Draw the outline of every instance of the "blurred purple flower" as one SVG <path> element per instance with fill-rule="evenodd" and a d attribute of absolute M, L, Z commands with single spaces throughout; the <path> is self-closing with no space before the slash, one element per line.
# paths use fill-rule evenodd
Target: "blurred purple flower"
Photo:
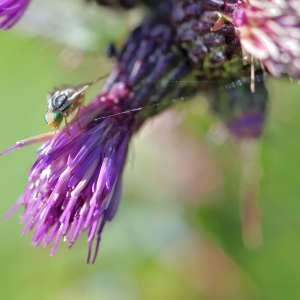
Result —
<path fill-rule="evenodd" d="M 284 74 L 288 74 L 293 77 L 300 78 L 300 6 L 298 0 L 239 0 L 232 12 L 232 20 L 240 36 L 242 46 L 244 50 L 255 58 L 261 61 L 266 68 L 272 75 L 277 76 Z"/>
<path fill-rule="evenodd" d="M 17 23 L 24 13 L 30 2 L 30 0 L 0 0 L 0 29 L 9 29 Z"/>
<path fill-rule="evenodd" d="M 268 92 L 265 85 L 265 79 L 262 70 L 256 68 L 255 75 L 255 90 L 251 91 L 251 85 L 252 83 L 250 78 L 251 66 L 247 64 L 242 71 L 241 76 L 236 78 L 235 80 L 231 79 L 223 82 L 223 84 L 214 83 L 208 91 L 210 97 L 208 98 L 211 109 L 225 124 L 233 136 L 239 139 L 254 139 L 258 138 L 262 135 L 266 122 L 268 110 Z"/>

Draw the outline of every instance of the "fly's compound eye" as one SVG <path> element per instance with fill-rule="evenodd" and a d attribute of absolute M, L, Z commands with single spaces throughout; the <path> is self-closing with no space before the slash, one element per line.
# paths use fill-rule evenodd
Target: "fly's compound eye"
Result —
<path fill-rule="evenodd" d="M 47 112 L 45 115 L 45 120 L 49 127 L 54 128 L 58 128 L 60 125 L 63 119 L 63 114 L 60 112 Z"/>

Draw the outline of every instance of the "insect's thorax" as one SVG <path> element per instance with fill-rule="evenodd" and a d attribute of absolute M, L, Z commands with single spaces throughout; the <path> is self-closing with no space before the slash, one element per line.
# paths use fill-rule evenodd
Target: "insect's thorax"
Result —
<path fill-rule="evenodd" d="M 48 110 L 51 112 L 59 112 L 66 113 L 70 111 L 72 111 L 82 103 L 83 99 L 83 95 L 81 94 L 75 94 L 73 90 L 69 89 L 61 91 L 57 91 L 50 96 L 48 100 Z"/>

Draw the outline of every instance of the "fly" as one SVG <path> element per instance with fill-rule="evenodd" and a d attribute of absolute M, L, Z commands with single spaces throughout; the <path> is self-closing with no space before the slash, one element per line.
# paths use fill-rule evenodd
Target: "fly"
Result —
<path fill-rule="evenodd" d="M 77 110 L 77 114 L 84 102 L 86 93 L 89 88 L 94 84 L 99 81 L 107 77 L 108 76 L 103 76 L 93 81 L 87 83 L 74 86 L 64 86 L 60 88 L 57 88 L 48 94 L 48 97 L 47 101 L 48 105 L 48 109 L 45 115 L 45 120 L 48 126 L 55 129 L 59 128 L 64 119 L 67 124 L 67 119 L 71 114 Z"/>

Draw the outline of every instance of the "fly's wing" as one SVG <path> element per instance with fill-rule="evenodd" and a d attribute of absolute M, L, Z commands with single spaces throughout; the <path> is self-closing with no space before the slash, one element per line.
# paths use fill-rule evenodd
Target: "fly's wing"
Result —
<path fill-rule="evenodd" d="M 248 74 L 244 77 L 234 78 L 231 80 L 216 84 L 213 87 L 210 91 L 208 100 L 212 110 L 226 125 L 231 133 L 238 138 L 256 138 L 260 136 L 263 130 L 267 113 L 268 93 L 265 86 L 263 74 L 261 70 L 256 71 L 254 79 L 255 88 L 253 92 L 251 89 L 250 65 L 246 70 L 245 74 Z"/>
<path fill-rule="evenodd" d="M 68 95 L 67 101 L 70 106 L 75 101 L 78 99 L 83 97 L 87 91 L 90 86 L 91 85 L 83 84 L 85 85 L 80 85 L 72 87 L 71 87 L 66 91 Z"/>
<path fill-rule="evenodd" d="M 91 87 L 92 83 L 87 83 L 79 85 L 75 87 L 74 88 L 74 94 L 75 92 L 78 96 L 83 95 L 87 92 L 87 90 Z"/>

